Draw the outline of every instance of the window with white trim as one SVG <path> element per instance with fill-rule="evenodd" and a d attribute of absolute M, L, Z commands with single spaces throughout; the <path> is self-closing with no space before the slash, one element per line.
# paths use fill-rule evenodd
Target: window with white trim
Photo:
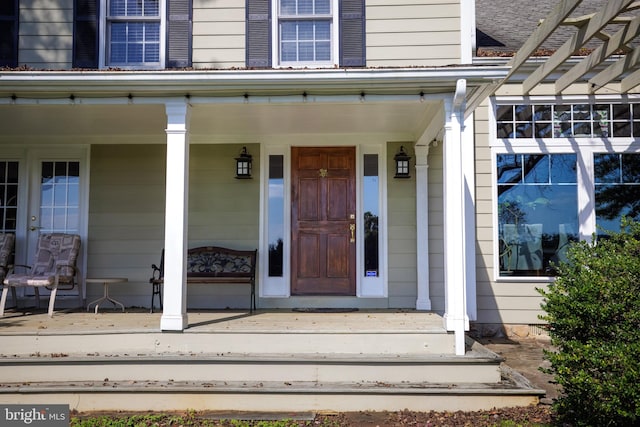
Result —
<path fill-rule="evenodd" d="M 333 49 L 334 41 L 335 15 L 333 0 L 278 0 L 278 26 L 277 30 L 278 38 L 278 60 L 280 65 L 327 64 L 333 64 L 334 60 Z"/>
<path fill-rule="evenodd" d="M 158 67 L 163 64 L 162 49 L 163 40 L 162 21 L 162 0 L 107 0 L 105 55 L 105 66 L 116 67 Z"/>
<path fill-rule="evenodd" d="M 594 235 L 603 236 L 607 230 L 619 231 L 622 216 L 640 220 L 640 103 L 590 103 L 584 102 L 568 104 L 503 104 L 495 106 L 496 139 L 493 144 L 496 226 L 496 261 L 500 278 L 551 276 L 555 274 L 554 265 L 565 259 L 569 242 Z"/>

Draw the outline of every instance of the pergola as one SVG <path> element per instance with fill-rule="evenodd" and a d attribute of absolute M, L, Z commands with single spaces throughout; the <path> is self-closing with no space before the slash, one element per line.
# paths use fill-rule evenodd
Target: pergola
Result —
<path fill-rule="evenodd" d="M 640 46 L 635 46 L 634 41 L 640 33 L 640 16 L 632 13 L 640 8 L 640 2 L 631 0 L 605 0 L 600 10 L 595 13 L 571 18 L 572 13 L 579 7 L 583 0 L 560 0 L 547 17 L 543 19 L 521 48 L 516 52 L 506 64 L 510 68 L 505 77 L 482 85 L 468 92 L 466 101 L 465 119 L 488 97 L 492 95 L 505 83 L 521 83 L 523 96 L 529 95 L 541 83 L 554 83 L 554 93 L 559 95 L 574 83 L 586 83 L 588 94 L 595 94 L 611 83 L 619 83 L 619 92 L 623 94 L 631 92 L 640 84 L 640 68 L 638 64 L 640 57 Z M 522 75 L 523 68 L 530 66 L 529 61 L 542 46 L 545 41 L 562 26 L 573 26 L 575 30 L 569 38 L 550 56 L 533 70 L 526 73 L 524 79 L 518 76 Z M 588 52 L 587 56 L 576 62 L 575 54 Z M 558 77 L 557 70 L 562 70 Z"/>

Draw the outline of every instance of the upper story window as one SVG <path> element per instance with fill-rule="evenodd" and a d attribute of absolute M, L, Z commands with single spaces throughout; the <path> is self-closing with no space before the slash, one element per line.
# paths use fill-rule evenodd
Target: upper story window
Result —
<path fill-rule="evenodd" d="M 365 0 L 246 0 L 246 65 L 251 68 L 286 67 L 366 67 L 365 48 Z"/>
<path fill-rule="evenodd" d="M 295 64 L 333 64 L 332 44 L 334 23 L 332 0 L 279 0 L 278 17 L 278 37 L 279 61 L 280 65 Z"/>
<path fill-rule="evenodd" d="M 18 23 L 19 9 L 17 0 L 2 0 L 0 3 L 0 66 L 15 67 L 18 65 Z"/>
<path fill-rule="evenodd" d="M 160 0 L 108 0 L 108 6 L 106 19 L 105 66 L 127 67 L 132 66 L 142 66 L 159 67 L 163 62 L 161 46 L 162 42 L 161 33 L 162 23 L 161 4 Z"/>
<path fill-rule="evenodd" d="M 72 67 L 88 69 L 111 67 L 137 69 L 190 67 L 192 62 L 191 42 L 192 30 L 192 0 L 74 0 L 74 16 Z"/>

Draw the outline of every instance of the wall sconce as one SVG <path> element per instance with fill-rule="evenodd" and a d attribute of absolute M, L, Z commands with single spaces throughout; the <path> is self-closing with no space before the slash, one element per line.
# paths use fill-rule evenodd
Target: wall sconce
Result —
<path fill-rule="evenodd" d="M 409 167 L 411 157 L 404 151 L 404 147 L 402 145 L 399 151 L 394 157 L 396 164 L 396 172 L 394 178 L 410 178 Z"/>
<path fill-rule="evenodd" d="M 236 162 L 236 179 L 250 179 L 252 171 L 252 156 L 249 154 L 247 152 L 246 146 L 242 148 L 242 151 L 239 156 L 235 158 Z"/>

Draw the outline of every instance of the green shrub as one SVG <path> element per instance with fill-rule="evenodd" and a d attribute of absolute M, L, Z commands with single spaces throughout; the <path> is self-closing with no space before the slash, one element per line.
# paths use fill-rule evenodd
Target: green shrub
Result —
<path fill-rule="evenodd" d="M 594 243 L 582 242 L 573 243 L 568 252 L 568 261 L 559 265 L 557 280 L 545 289 L 538 289 L 544 298 L 542 307 L 546 313 L 540 318 L 546 321 L 555 351 L 544 354 L 552 366 L 548 370 L 562 388 L 562 393 L 554 403 L 554 409 L 559 420 L 577 426 L 627 426 L 640 424 L 640 223 L 623 219 L 621 232 L 608 234 Z"/>

